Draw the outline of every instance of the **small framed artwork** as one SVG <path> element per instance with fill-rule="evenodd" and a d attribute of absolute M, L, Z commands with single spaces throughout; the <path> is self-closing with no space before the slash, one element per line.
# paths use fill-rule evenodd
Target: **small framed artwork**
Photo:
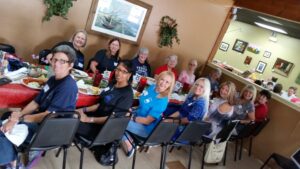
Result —
<path fill-rule="evenodd" d="M 248 56 L 247 56 L 244 61 L 244 64 L 249 65 L 250 65 L 251 61 L 252 61 L 252 57 Z"/>
<path fill-rule="evenodd" d="M 219 49 L 223 51 L 227 51 L 229 47 L 229 44 L 224 42 L 221 42 Z"/>
<path fill-rule="evenodd" d="M 256 67 L 256 72 L 261 73 L 263 73 L 267 65 L 267 63 L 260 61 L 259 61 Z"/>
<path fill-rule="evenodd" d="M 271 52 L 267 51 L 265 51 L 263 55 L 264 57 L 269 58 L 270 58 L 271 54 Z"/>
<path fill-rule="evenodd" d="M 300 85 L 300 72 L 297 77 L 295 82 L 297 82 L 295 83 Z"/>
<path fill-rule="evenodd" d="M 236 40 L 232 49 L 232 50 L 236 51 L 240 53 L 244 53 L 245 50 L 248 44 L 249 43 L 244 41 L 237 39 Z"/>

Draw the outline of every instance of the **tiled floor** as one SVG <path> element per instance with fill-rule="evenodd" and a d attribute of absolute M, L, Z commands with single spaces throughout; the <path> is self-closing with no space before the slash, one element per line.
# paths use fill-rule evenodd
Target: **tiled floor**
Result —
<path fill-rule="evenodd" d="M 210 169 L 214 168 L 215 169 L 259 169 L 261 165 L 261 162 L 253 157 L 248 157 L 245 151 L 243 157 L 241 161 L 234 162 L 232 148 L 233 150 L 233 145 L 229 145 L 229 151 L 227 157 L 227 163 L 225 167 L 221 164 L 217 165 L 205 165 L 204 169 L 205 168 Z M 149 153 L 137 153 L 136 169 L 158 169 L 160 161 L 160 147 L 155 147 L 150 149 Z M 58 169 L 62 168 L 62 154 L 57 158 L 55 158 L 55 154 L 56 150 L 52 150 L 54 151 L 47 152 L 46 156 L 41 159 L 33 169 Z M 188 160 L 188 154 L 187 149 L 184 148 L 180 150 L 175 150 L 171 153 L 167 153 L 167 161 L 180 161 L 186 168 Z M 67 165 L 66 169 L 79 169 L 79 151 L 75 148 L 77 147 L 73 147 L 68 150 Z M 112 167 L 105 167 L 98 164 L 91 152 L 87 150 L 84 157 L 84 164 L 83 168 L 88 169 L 92 169 L 99 168 L 108 169 Z M 116 166 L 116 169 L 130 169 L 132 162 L 132 158 L 128 159 L 120 148 L 118 151 L 119 161 Z M 200 160 L 202 152 L 202 148 L 197 147 L 193 153 L 192 169 L 200 169 Z"/>

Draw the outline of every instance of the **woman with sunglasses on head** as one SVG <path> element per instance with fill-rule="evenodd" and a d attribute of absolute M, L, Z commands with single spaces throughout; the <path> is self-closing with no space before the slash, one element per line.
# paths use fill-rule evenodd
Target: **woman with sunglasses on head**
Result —
<path fill-rule="evenodd" d="M 139 107 L 134 113 L 133 119 L 128 123 L 127 130 L 141 137 L 146 138 L 151 132 L 155 126 L 160 120 L 162 116 L 163 111 L 166 109 L 170 95 L 173 90 L 175 79 L 173 72 L 168 71 L 164 71 L 157 76 L 157 80 L 155 85 L 151 85 L 145 90 L 143 92 L 139 98 Z M 130 142 L 124 136 L 123 141 L 123 145 L 128 157 L 132 155 L 134 150 Z"/>
<path fill-rule="evenodd" d="M 195 74 L 194 74 L 198 64 L 196 59 L 191 59 L 188 63 L 188 68 L 187 70 L 183 70 L 180 74 L 178 80 L 180 82 L 183 84 L 185 84 L 185 83 L 191 86 L 192 86 L 195 80 Z"/>
<path fill-rule="evenodd" d="M 110 40 L 109 39 L 108 45 L 106 49 L 102 49 L 97 52 L 90 62 L 89 67 L 89 68 L 92 73 L 96 73 L 97 69 L 100 73 L 103 73 L 105 70 L 112 71 L 116 68 L 120 59 L 119 54 L 120 54 L 121 44 L 120 39 L 118 38 L 114 38 Z"/>
<path fill-rule="evenodd" d="M 4 135 L 5 132 L 10 132 L 15 124 L 22 123 L 28 126 L 29 133 L 24 143 L 29 143 L 32 137 L 38 128 L 38 124 L 42 121 L 45 116 L 54 111 L 74 111 L 76 107 L 76 103 L 78 90 L 75 80 L 70 76 L 70 71 L 73 67 L 76 56 L 75 51 L 70 47 L 66 45 L 61 45 L 53 49 L 52 54 L 51 65 L 53 69 L 54 75 L 48 80 L 46 84 L 36 98 L 32 101 L 23 109 L 19 112 L 12 112 L 8 120 L 5 124 L 1 126 L 0 137 L 0 165 L 6 164 L 10 166 L 8 167 L 15 168 L 16 166 L 16 162 L 15 160 L 17 155 L 13 145 Z M 0 119 L 0 125 L 3 123 Z"/>

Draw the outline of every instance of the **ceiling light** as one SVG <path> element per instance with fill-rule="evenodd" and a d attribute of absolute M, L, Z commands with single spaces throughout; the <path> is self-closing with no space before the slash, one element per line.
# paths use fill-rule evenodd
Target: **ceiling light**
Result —
<path fill-rule="evenodd" d="M 271 26 L 257 22 L 254 22 L 255 24 L 259 26 L 273 31 L 285 34 L 287 34 L 287 32 L 282 29 Z"/>
<path fill-rule="evenodd" d="M 281 23 L 275 20 L 264 18 L 266 17 L 258 16 L 259 18 L 267 22 L 279 25 L 283 25 Z"/>

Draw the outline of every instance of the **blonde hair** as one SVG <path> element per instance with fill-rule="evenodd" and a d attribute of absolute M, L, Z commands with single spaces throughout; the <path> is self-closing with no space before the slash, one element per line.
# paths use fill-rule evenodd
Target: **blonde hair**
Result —
<path fill-rule="evenodd" d="M 228 102 L 228 104 L 233 105 L 235 104 L 236 88 L 235 84 L 234 83 L 230 81 L 225 81 L 227 82 L 223 82 L 220 86 L 220 91 L 218 92 L 221 92 L 221 88 L 224 86 L 227 86 L 229 90 L 228 91 L 228 95 L 226 99 Z"/>
<path fill-rule="evenodd" d="M 175 82 L 175 76 L 173 72 L 169 71 L 165 71 L 161 72 L 158 76 L 156 80 L 156 84 L 157 86 L 160 80 L 161 79 L 166 76 L 172 77 L 171 78 L 170 85 L 164 92 L 160 93 L 161 96 L 166 97 L 170 97 L 171 94 L 173 90 Z"/>
<path fill-rule="evenodd" d="M 251 84 L 247 85 L 241 90 L 240 98 L 242 99 L 244 96 L 243 96 L 245 91 L 247 90 L 251 92 L 252 92 L 253 96 L 252 95 L 251 101 L 254 102 L 256 97 L 257 91 L 255 86 L 253 85 L 249 85 Z"/>
<path fill-rule="evenodd" d="M 82 47 L 85 47 L 87 43 L 87 32 L 84 30 L 79 30 L 75 32 L 72 36 L 69 41 L 73 43 L 75 36 L 79 33 L 83 33 L 85 36 L 85 41 Z"/>
<path fill-rule="evenodd" d="M 198 96 L 199 97 L 197 98 L 202 97 L 205 99 L 205 113 L 208 112 L 209 101 L 211 88 L 210 81 L 206 78 L 200 78 L 196 80 L 192 86 L 189 92 L 189 95 L 195 94 L 194 93 L 197 86 L 195 85 L 198 84 L 201 80 L 204 84 L 204 91 L 202 95 Z"/>

